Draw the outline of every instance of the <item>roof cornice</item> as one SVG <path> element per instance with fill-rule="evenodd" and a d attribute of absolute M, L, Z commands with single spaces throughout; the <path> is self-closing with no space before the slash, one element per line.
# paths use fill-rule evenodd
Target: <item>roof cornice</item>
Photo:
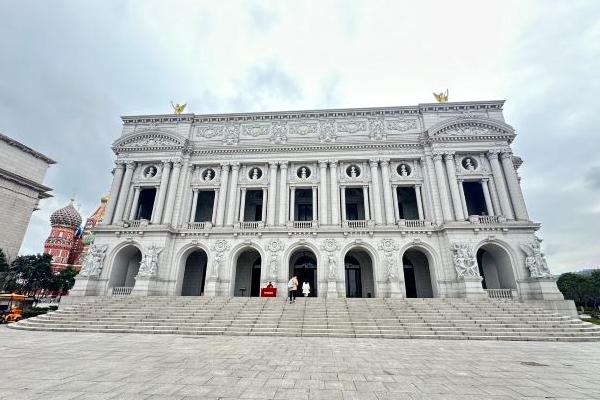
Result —
<path fill-rule="evenodd" d="M 38 152 L 23 144 L 14 139 L 11 138 L 1 133 L 0 134 L 0 139 L 8 144 L 18 148 L 23 151 L 35 157 L 44 161 L 49 164 L 56 164 L 56 161 L 39 152 Z"/>

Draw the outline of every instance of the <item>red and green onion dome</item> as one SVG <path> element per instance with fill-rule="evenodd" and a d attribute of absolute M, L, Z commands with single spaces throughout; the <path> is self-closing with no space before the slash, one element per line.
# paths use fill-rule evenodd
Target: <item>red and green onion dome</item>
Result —
<path fill-rule="evenodd" d="M 77 228 L 81 225 L 82 219 L 80 215 L 71 202 L 69 205 L 58 210 L 51 214 L 50 221 L 52 226 L 61 225 Z"/>

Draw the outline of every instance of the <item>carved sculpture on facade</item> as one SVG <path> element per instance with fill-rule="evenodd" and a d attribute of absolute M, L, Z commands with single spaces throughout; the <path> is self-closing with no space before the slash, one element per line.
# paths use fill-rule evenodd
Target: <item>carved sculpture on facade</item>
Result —
<path fill-rule="evenodd" d="M 328 258 L 327 257 L 328 263 L 328 275 L 329 279 L 333 281 L 337 279 L 337 270 L 336 253 L 339 248 L 339 244 L 335 239 L 331 238 L 326 238 L 323 242 L 321 246 L 322 250 L 326 251 Z"/>
<path fill-rule="evenodd" d="M 319 140 L 322 142 L 331 142 L 336 140 L 337 134 L 334 123 L 333 121 L 325 120 L 321 122 L 319 134 Z"/>
<path fill-rule="evenodd" d="M 386 132 L 383 118 L 374 118 L 369 120 L 369 128 L 370 138 L 373 140 L 385 140 L 387 135 L 386 136 Z"/>
<path fill-rule="evenodd" d="M 394 282 L 398 280 L 398 276 L 396 260 L 396 253 L 399 248 L 398 244 L 392 239 L 386 238 L 381 240 L 378 246 L 379 250 L 384 251 L 384 257 L 385 275 L 388 282 Z"/>
<path fill-rule="evenodd" d="M 279 265 L 279 254 L 284 248 L 283 242 L 279 239 L 271 239 L 267 244 L 266 249 L 270 252 L 269 271 L 269 276 L 271 280 L 276 280 L 278 275 Z"/>
<path fill-rule="evenodd" d="M 82 268 L 79 274 L 80 276 L 99 277 L 101 273 L 105 256 L 107 251 L 108 245 L 99 245 L 93 244 L 89 249 L 85 256 Z"/>
<path fill-rule="evenodd" d="M 214 253 L 212 266 L 210 274 L 210 278 L 213 280 L 217 280 L 219 276 L 219 272 L 221 267 L 224 262 L 224 252 L 228 251 L 230 247 L 229 242 L 226 240 L 221 239 L 216 241 L 213 245 L 212 249 Z"/>
<path fill-rule="evenodd" d="M 532 278 L 540 278 L 551 277 L 552 275 L 547 265 L 547 262 L 544 254 L 541 250 L 541 246 L 540 245 L 542 240 L 537 237 L 535 237 L 534 241 L 529 244 L 521 244 L 521 249 L 526 253 L 525 264 L 526 268 L 528 269 Z"/>
<path fill-rule="evenodd" d="M 271 138 L 271 142 L 278 144 L 283 144 L 287 142 L 287 123 L 285 122 L 274 122 L 272 126 Z"/>
<path fill-rule="evenodd" d="M 148 278 L 155 277 L 157 273 L 158 267 L 158 258 L 163 249 L 153 244 L 147 250 L 144 254 L 141 262 L 140 263 L 139 270 L 137 276 L 143 278 Z"/>
<path fill-rule="evenodd" d="M 456 271 L 459 278 L 470 277 L 480 277 L 479 270 L 476 258 L 469 244 L 467 243 L 454 243 L 451 248 L 454 252 L 453 257 L 454 266 Z"/>

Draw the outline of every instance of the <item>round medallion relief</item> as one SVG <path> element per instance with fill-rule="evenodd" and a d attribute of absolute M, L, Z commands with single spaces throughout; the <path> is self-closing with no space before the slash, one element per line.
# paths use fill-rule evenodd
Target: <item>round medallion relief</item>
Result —
<path fill-rule="evenodd" d="M 397 174 L 402 177 L 407 177 L 411 175 L 412 171 L 411 167 L 408 164 L 402 163 L 398 165 L 396 169 Z"/>
<path fill-rule="evenodd" d="M 201 176 L 203 181 L 212 181 L 215 177 L 215 172 L 212 168 L 208 168 L 203 171 Z"/>
<path fill-rule="evenodd" d="M 157 172 L 158 171 L 156 166 L 152 165 L 148 166 L 143 170 L 143 177 L 146 178 L 152 178 L 156 176 Z"/>
<path fill-rule="evenodd" d="M 311 171 L 309 167 L 305 166 L 302 166 L 298 168 L 297 173 L 296 173 L 298 178 L 303 179 L 308 179 L 311 175 Z"/>
<path fill-rule="evenodd" d="M 476 160 L 472 157 L 466 157 L 462 159 L 461 164 L 464 169 L 469 171 L 473 171 L 477 169 L 478 168 L 478 164 Z"/>
<path fill-rule="evenodd" d="M 258 180 L 262 177 L 263 173 L 261 169 L 257 167 L 251 167 L 248 173 L 249 180 Z"/>
<path fill-rule="evenodd" d="M 361 174 L 361 168 L 354 164 L 347 167 L 346 172 L 347 176 L 351 178 L 356 178 L 360 176 Z"/>

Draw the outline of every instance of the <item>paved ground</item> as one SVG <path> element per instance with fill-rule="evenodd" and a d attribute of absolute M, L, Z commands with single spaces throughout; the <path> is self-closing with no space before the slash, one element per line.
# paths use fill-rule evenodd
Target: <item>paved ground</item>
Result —
<path fill-rule="evenodd" d="M 52 333 L 17 331 L 0 327 L 0 399 L 221 399 L 232 398 L 255 399 L 478 399 L 585 399 L 600 398 L 600 343 L 576 343 L 347 339 L 201 336 L 193 337 L 166 335 Z"/>

